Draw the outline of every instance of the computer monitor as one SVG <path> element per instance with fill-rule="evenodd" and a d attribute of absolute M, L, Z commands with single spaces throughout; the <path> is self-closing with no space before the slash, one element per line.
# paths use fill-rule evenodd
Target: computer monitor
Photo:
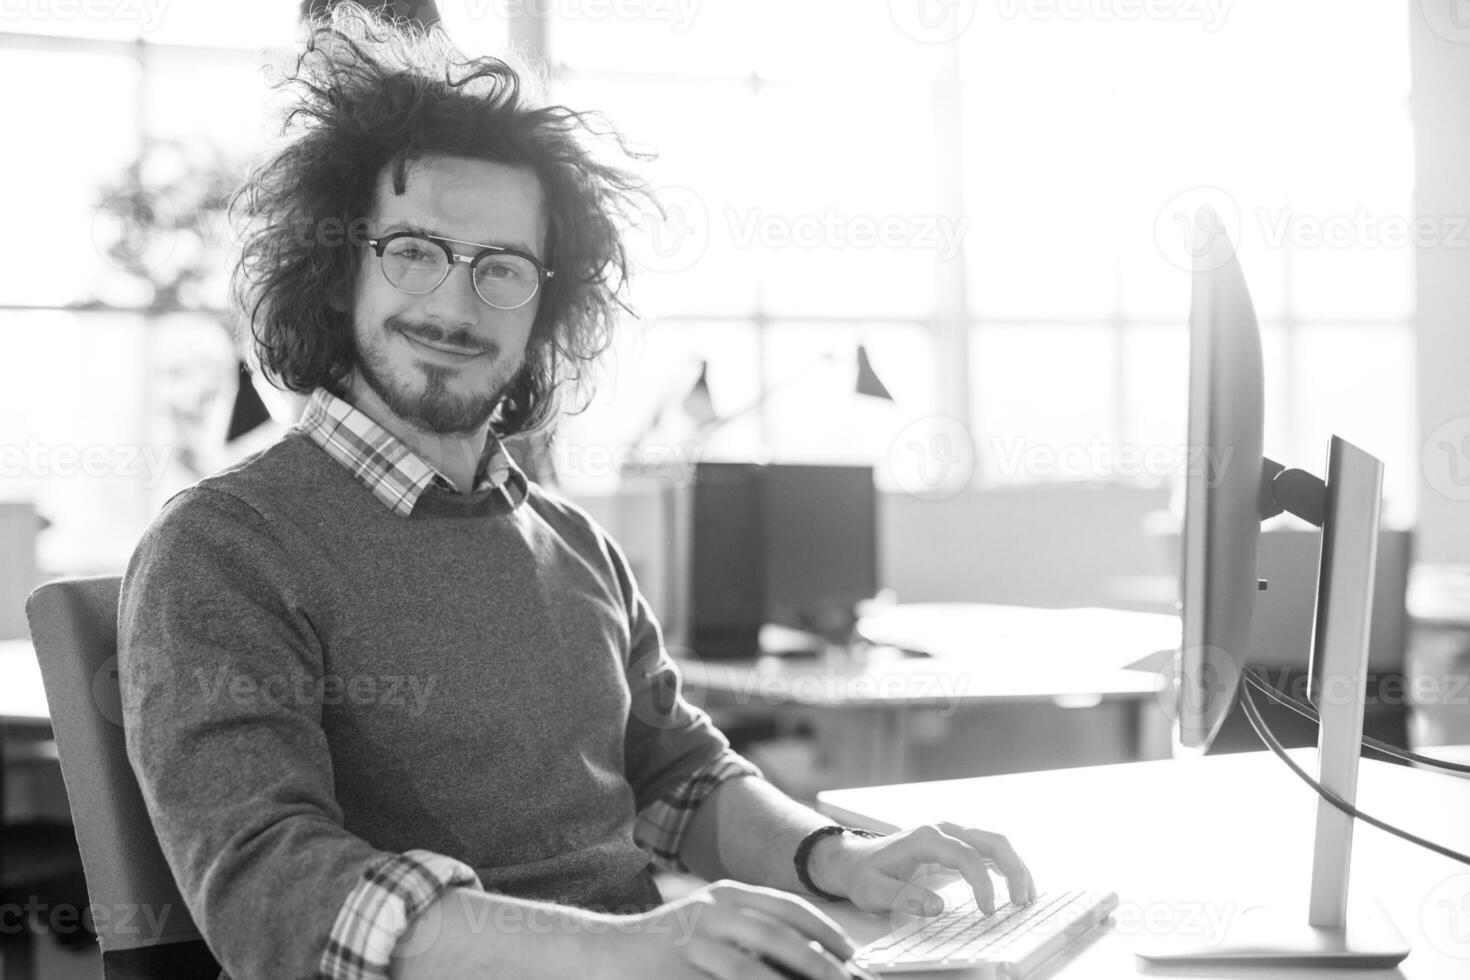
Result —
<path fill-rule="evenodd" d="M 1259 328 L 1234 247 L 1215 212 L 1203 208 L 1196 216 L 1190 324 L 1189 469 L 1187 474 L 1181 571 L 1182 643 L 1176 659 L 1174 701 L 1177 748 L 1187 754 L 1206 750 L 1241 693 L 1257 591 L 1270 585 L 1257 579 L 1260 521 L 1287 510 L 1322 529 L 1310 669 L 1319 690 L 1318 782 L 1351 805 L 1355 797 L 1382 485 L 1382 462 L 1334 435 L 1330 442 L 1325 481 L 1263 457 L 1264 382 Z M 1408 948 L 1386 917 L 1365 903 L 1347 907 L 1353 819 L 1323 799 L 1319 801 L 1313 855 L 1311 893 L 1305 919 L 1291 910 L 1263 906 L 1233 920 L 1224 939 L 1207 944 L 1158 938 L 1140 945 L 1138 956 L 1153 963 L 1390 967 L 1407 956 Z"/>
<path fill-rule="evenodd" d="M 1238 260 L 1213 211 L 1200 212 L 1190 315 L 1190 358 L 1186 488 L 1180 576 L 1182 627 L 1176 706 L 1176 730 L 1180 747 L 1206 750 L 1236 702 L 1249 641 L 1257 578 L 1263 462 L 1264 394 L 1262 347 L 1256 317 Z"/>
<path fill-rule="evenodd" d="M 705 660 L 748 659 L 760 652 L 759 635 L 766 624 L 776 624 L 837 642 L 847 641 L 856 619 L 856 606 L 877 592 L 877 495 L 871 465 L 700 462 L 676 506 L 676 561 L 681 585 L 670 621 L 675 624 L 677 641 Z"/>

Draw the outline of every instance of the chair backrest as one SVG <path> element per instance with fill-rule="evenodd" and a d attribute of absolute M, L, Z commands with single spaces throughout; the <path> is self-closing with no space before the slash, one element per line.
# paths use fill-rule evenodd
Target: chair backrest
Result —
<path fill-rule="evenodd" d="M 83 860 L 92 914 L 108 977 L 217 977 L 219 972 L 187 910 L 161 849 L 126 753 L 117 665 L 117 619 L 121 579 L 117 575 L 52 581 L 35 590 L 26 601 L 26 614 L 43 678 L 70 808 Z"/>

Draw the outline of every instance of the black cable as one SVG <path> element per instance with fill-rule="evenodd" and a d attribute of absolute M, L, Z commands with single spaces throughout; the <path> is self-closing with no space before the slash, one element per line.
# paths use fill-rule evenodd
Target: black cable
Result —
<path fill-rule="evenodd" d="M 1453 774 L 1470 777 L 1470 766 L 1418 754 L 1373 737 L 1363 736 L 1363 744 L 1381 753 L 1412 764 Z M 1279 691 L 1254 670 L 1247 670 L 1244 678 L 1254 687 L 1280 705 L 1315 723 L 1320 723 L 1318 711 Z"/>
<path fill-rule="evenodd" d="M 1320 796 L 1346 814 L 1403 839 L 1421 846 L 1456 861 L 1470 865 L 1470 856 L 1399 829 L 1363 812 L 1320 784 L 1299 767 L 1287 754 L 1260 714 L 1251 691 L 1253 685 L 1241 689 L 1242 707 L 1256 733 L 1272 752 Z"/>

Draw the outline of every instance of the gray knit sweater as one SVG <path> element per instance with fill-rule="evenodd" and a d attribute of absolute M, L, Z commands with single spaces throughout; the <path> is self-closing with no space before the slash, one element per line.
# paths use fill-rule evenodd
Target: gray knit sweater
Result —
<path fill-rule="evenodd" d="M 583 511 L 532 486 L 518 507 L 496 489 L 460 494 L 432 485 L 406 519 L 387 510 L 352 473 L 295 430 L 269 449 L 172 497 L 145 534 L 125 572 L 119 621 L 120 665 L 128 749 L 162 845 L 192 915 L 226 971 L 236 978 L 312 976 L 345 897 L 384 855 L 424 848 L 468 863 L 488 889 L 525 897 L 624 911 L 660 901 L 633 833 L 635 813 L 729 748 L 706 715 L 670 694 L 674 675 L 654 621 L 618 549 Z"/>

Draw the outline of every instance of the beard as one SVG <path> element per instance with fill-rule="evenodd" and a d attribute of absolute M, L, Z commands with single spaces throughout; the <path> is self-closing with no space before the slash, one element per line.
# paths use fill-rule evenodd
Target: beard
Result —
<path fill-rule="evenodd" d="M 449 335 L 418 325 L 410 325 L 396 317 L 388 317 L 383 332 L 368 344 L 354 344 L 353 358 L 356 373 L 394 415 L 416 429 L 439 435 L 468 434 L 477 433 L 486 425 L 524 363 L 523 355 L 502 362 L 500 348 L 493 345 L 487 356 L 496 359 L 490 382 L 485 388 L 463 393 L 450 390 L 450 381 L 457 372 L 454 368 L 419 361 L 411 370 L 412 374 L 396 369 L 386 349 L 387 334 L 405 329 L 434 341 L 469 347 L 471 343 L 466 337 Z"/>

